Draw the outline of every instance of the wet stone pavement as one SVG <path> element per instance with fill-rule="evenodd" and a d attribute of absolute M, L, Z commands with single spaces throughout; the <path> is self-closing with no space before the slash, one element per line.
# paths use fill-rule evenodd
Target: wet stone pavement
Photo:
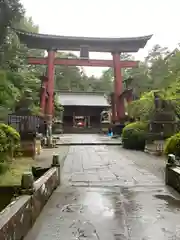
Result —
<path fill-rule="evenodd" d="M 103 146 L 70 146 L 68 154 L 64 165 L 63 174 L 63 184 L 55 191 L 39 217 L 36 223 L 25 239 L 26 240 L 127 240 L 180 240 L 180 198 L 179 194 L 164 185 L 163 172 L 165 164 L 163 159 L 154 157 L 141 152 L 131 152 L 123 149 L 119 146 Z"/>
<path fill-rule="evenodd" d="M 98 144 L 102 143 L 107 144 L 119 144 L 121 143 L 121 139 L 117 138 L 112 138 L 102 134 L 96 135 L 98 134 L 72 134 L 65 134 L 61 135 L 60 139 L 57 143 L 58 145 L 69 144 L 90 144 L 94 143 Z"/>

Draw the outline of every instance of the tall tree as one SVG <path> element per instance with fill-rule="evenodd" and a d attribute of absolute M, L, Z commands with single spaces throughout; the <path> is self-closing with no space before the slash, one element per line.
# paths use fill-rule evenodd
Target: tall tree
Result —
<path fill-rule="evenodd" d="M 23 9 L 22 5 L 19 0 L 1 0 L 0 5 L 0 44 L 1 50 L 2 52 L 3 44 L 9 40 L 5 38 L 8 36 L 8 29 L 18 22 L 19 22 L 22 17 L 24 13 L 24 9 Z"/>

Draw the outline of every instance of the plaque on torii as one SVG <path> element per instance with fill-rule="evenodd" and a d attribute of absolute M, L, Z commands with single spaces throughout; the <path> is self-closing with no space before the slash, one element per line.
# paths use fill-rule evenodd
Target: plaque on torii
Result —
<path fill-rule="evenodd" d="M 84 45 L 80 46 L 80 59 L 89 59 L 89 46 L 87 45 Z"/>

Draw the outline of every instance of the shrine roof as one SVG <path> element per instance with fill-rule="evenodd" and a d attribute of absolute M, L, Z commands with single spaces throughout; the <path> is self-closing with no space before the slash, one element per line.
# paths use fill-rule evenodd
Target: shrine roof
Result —
<path fill-rule="evenodd" d="M 35 49 L 44 49 L 46 50 L 51 49 L 73 51 L 79 51 L 81 46 L 85 46 L 84 45 L 89 47 L 89 51 L 100 52 L 137 52 L 140 48 L 144 48 L 147 42 L 147 41 L 151 39 L 152 35 L 138 37 L 126 38 L 104 38 L 82 37 L 62 36 L 54 35 L 40 34 L 28 32 L 20 30 L 15 30 L 21 42 L 25 44 L 30 48 Z"/>
<path fill-rule="evenodd" d="M 108 101 L 108 96 L 102 93 L 83 92 L 58 92 L 57 94 L 58 102 L 63 106 L 80 106 L 99 107 L 110 107 L 110 105 Z"/>

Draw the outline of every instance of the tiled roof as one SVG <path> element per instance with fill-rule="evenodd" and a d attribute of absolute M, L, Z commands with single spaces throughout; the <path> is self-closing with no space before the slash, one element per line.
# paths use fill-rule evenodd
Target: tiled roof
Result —
<path fill-rule="evenodd" d="M 137 52 L 140 48 L 144 48 L 145 44 L 146 46 L 147 41 L 151 39 L 152 35 L 138 37 L 118 38 L 103 38 L 83 37 L 63 36 L 43 34 L 39 34 L 15 29 L 16 32 L 20 39 L 22 43 L 26 44 L 29 48 L 48 49 L 52 48 L 62 50 L 80 51 L 81 46 L 85 45 L 88 46 L 89 51 L 102 52 L 115 52 L 113 51 L 122 52 Z"/>

